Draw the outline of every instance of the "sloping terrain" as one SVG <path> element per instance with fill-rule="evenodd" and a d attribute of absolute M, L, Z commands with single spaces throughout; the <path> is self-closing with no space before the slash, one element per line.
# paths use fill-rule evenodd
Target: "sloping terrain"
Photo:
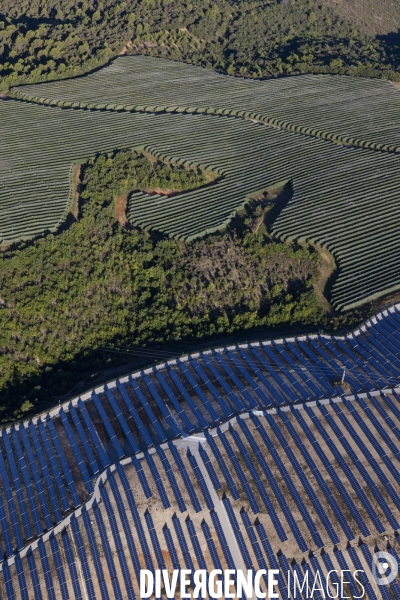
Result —
<path fill-rule="evenodd" d="M 211 169 L 223 176 L 217 184 L 170 198 L 135 191 L 128 200 L 128 216 L 131 224 L 189 241 L 224 228 L 253 195 L 287 181 L 292 181 L 294 195 L 273 226 L 273 231 L 286 240 L 304 241 L 326 247 L 334 255 L 340 273 L 332 289 L 332 303 L 336 309 L 349 309 L 399 289 L 397 212 L 400 94 L 391 83 L 344 77 L 303 77 L 263 82 L 235 79 L 179 63 L 143 57 L 123 57 L 105 69 L 84 78 L 16 89 L 15 93 L 30 103 L 11 101 L 1 103 L 2 132 L 6 150 L 2 162 L 0 216 L 0 231 L 3 244 L 57 230 L 72 203 L 68 181 L 73 165 L 96 153 L 126 146 L 144 147 L 164 160 Z M 23 134 L 16 137 L 15 132 L 23 123 Z M 43 108 L 37 102 L 52 105 Z"/>
<path fill-rule="evenodd" d="M 391 82 L 357 77 L 310 75 L 261 81 L 220 75 L 214 71 L 177 62 L 143 56 L 119 57 L 108 66 L 84 77 L 50 83 L 11 88 L 16 97 L 31 101 L 62 107 L 85 108 L 103 110 L 160 112 L 201 113 L 238 116 L 258 120 L 283 128 L 313 136 L 368 147 L 378 144 L 386 146 L 400 146 L 400 94 Z"/>
<path fill-rule="evenodd" d="M 288 574 L 296 571 L 301 582 L 308 571 L 311 583 L 318 569 L 325 589 L 338 581 L 325 582 L 330 569 L 364 569 L 360 580 L 372 600 L 381 595 L 371 574 L 372 556 L 377 549 L 388 550 L 396 562 L 400 562 L 396 546 L 400 519 L 399 387 L 400 306 L 379 315 L 361 329 L 345 337 L 310 336 L 220 349 L 214 352 L 178 359 L 101 387 L 37 419 L 0 431 L 0 542 L 4 559 L 1 563 L 0 586 L 2 598 L 125 598 L 139 597 L 139 569 L 212 568 L 255 569 L 280 568 L 280 598 L 287 598 Z M 338 597 L 359 597 L 361 588 L 353 579 Z M 398 577 L 386 589 L 389 599 L 398 597 Z M 164 588 L 156 597 L 167 598 Z"/>

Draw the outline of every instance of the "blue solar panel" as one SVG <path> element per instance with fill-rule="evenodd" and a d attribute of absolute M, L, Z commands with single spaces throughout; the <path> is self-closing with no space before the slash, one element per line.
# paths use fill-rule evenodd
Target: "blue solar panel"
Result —
<path fill-rule="evenodd" d="M 32 448 L 25 428 L 21 424 L 19 431 L 25 450 L 25 454 L 28 460 L 35 485 L 37 497 L 38 497 L 46 528 L 49 529 L 53 526 L 53 522 L 51 516 L 44 489 L 39 473 Z M 61 521 L 61 513 L 58 509 L 59 516 Z M 50 489 L 47 493 L 51 494 Z M 52 490 L 54 492 L 53 487 Z"/>
<path fill-rule="evenodd" d="M 348 432 L 366 458 L 368 462 L 390 496 L 396 507 L 400 510 L 400 499 L 397 494 L 392 485 L 371 453 L 355 430 L 352 426 L 343 412 L 336 404 L 332 404 L 333 409 Z M 398 529 L 399 527 L 391 512 L 385 502 L 382 507 L 393 529 Z M 375 485 L 363 466 L 357 467 L 362 475 L 368 486 Z M 365 432 L 369 441 L 373 446 L 376 441 L 371 431 L 366 426 Z M 382 497 L 379 490 L 372 490 L 378 501 Z M 356 455 L 350 448 L 352 452 L 351 456 L 353 460 Z M 362 419 L 357 419 L 357 422 L 361 421 L 365 425 Z M 350 445 L 347 443 L 346 448 Z M 351 404 L 347 402 L 346 405 Z"/>
<path fill-rule="evenodd" d="M 193 564 L 191 556 L 191 552 L 190 552 L 186 541 L 186 537 L 183 531 L 179 518 L 175 515 L 173 515 L 172 520 L 177 538 L 181 549 L 181 551 L 185 561 L 186 568 L 194 572 L 195 568 Z"/>
<path fill-rule="evenodd" d="M 237 432 L 232 427 L 229 430 L 241 455 L 244 459 L 255 484 L 267 510 L 275 528 L 282 542 L 285 541 L 287 538 L 283 528 L 277 515 L 271 500 L 259 475 L 250 457 L 246 448 Z"/>
<path fill-rule="evenodd" d="M 144 515 L 146 523 L 150 536 L 153 548 L 156 558 L 159 569 L 164 569 L 166 568 L 164 559 L 159 542 L 158 538 L 150 512 L 149 512 L 147 508 Z"/>
<path fill-rule="evenodd" d="M 207 367 L 216 379 L 233 404 L 237 411 L 242 412 L 245 408 L 242 402 L 237 395 L 230 387 L 227 382 L 225 378 L 220 374 L 215 365 L 209 358 L 208 355 L 202 353 L 201 355 L 204 362 Z"/>
<path fill-rule="evenodd" d="M 104 426 L 115 450 L 119 459 L 123 458 L 125 454 L 119 441 L 109 419 L 99 398 L 96 392 L 92 391 L 92 397 L 95 406 L 100 416 Z"/>
<path fill-rule="evenodd" d="M 293 426 L 288 418 L 286 413 L 280 410 L 279 414 L 287 429 L 297 446 L 314 476 L 321 490 L 324 494 L 326 499 L 330 505 L 344 532 L 348 540 L 354 539 L 354 535 L 347 522 L 340 508 L 339 507 L 335 498 L 332 494 L 323 477 L 305 446 L 302 442 Z M 329 520 L 326 522 L 329 528 Z"/>
<path fill-rule="evenodd" d="M 165 523 L 163 527 L 163 532 L 172 564 L 172 568 L 175 570 L 180 570 L 181 568 L 177 553 L 175 547 L 172 536 L 171 532 Z"/>
<path fill-rule="evenodd" d="M 154 413 L 146 398 L 139 385 L 137 380 L 133 378 L 130 378 L 130 383 L 136 395 L 143 407 L 160 441 L 161 442 L 165 442 L 168 437 L 163 428 L 159 420 Z"/>
<path fill-rule="evenodd" d="M 201 444 L 199 444 L 199 454 L 204 464 L 214 487 L 217 491 L 223 488 L 221 484 L 212 464 L 206 452 L 203 448 Z"/>
<path fill-rule="evenodd" d="M 163 375 L 160 371 L 156 371 L 155 375 L 162 387 L 172 405 L 182 421 L 188 433 L 192 433 L 195 429 L 195 426 L 191 422 L 188 416 L 179 402 L 175 395 L 172 391 L 166 380 Z"/>
<path fill-rule="evenodd" d="M 96 600 L 96 597 L 89 565 L 88 563 L 86 550 L 77 520 L 75 516 L 72 516 L 70 521 L 72 533 L 73 533 L 74 542 L 79 558 L 81 566 L 86 589 L 88 598 L 86 600 Z"/>
<path fill-rule="evenodd" d="M 15 595 L 12 583 L 12 579 L 9 567 L 7 561 L 4 561 L 3 565 L 3 569 L 2 569 L 4 581 L 5 586 L 8 600 L 15 600 Z"/>
<path fill-rule="evenodd" d="M 258 403 L 256 401 L 247 390 L 235 373 L 225 361 L 222 356 L 219 352 L 214 352 L 211 357 L 216 360 L 221 366 L 225 372 L 229 377 L 236 387 L 240 392 L 244 399 L 247 401 L 250 408 L 255 409 L 258 407 Z"/>
<path fill-rule="evenodd" d="M 8 521 L 2 496 L 0 495 L 0 521 L 3 538 L 7 557 L 14 555 L 14 550 L 11 537 L 11 534 Z"/>
<path fill-rule="evenodd" d="M 99 471 L 99 467 L 92 451 L 88 438 L 87 438 L 82 425 L 79 419 L 77 412 L 70 402 L 68 409 L 74 424 L 76 430 L 83 447 L 93 473 L 95 476 Z"/>
<path fill-rule="evenodd" d="M 389 431 L 396 436 L 396 425 L 384 410 L 375 397 L 371 395 L 369 399 L 385 422 L 385 427 L 383 427 L 370 408 L 361 398 L 357 398 L 357 402 L 361 407 L 366 416 L 398 460 L 400 459 L 400 447 L 394 443 L 393 438 L 387 433 Z M 346 403 L 353 416 L 357 421 L 368 439 L 372 438 L 374 447 L 397 482 L 400 483 L 400 473 L 395 467 L 392 460 L 387 456 L 385 451 L 378 440 L 373 435 L 370 429 L 364 420 L 358 417 L 359 414 L 355 407 L 356 402 Z"/>
<path fill-rule="evenodd" d="M 10 441 L 6 431 L 2 429 L 2 436 L 7 455 L 7 463 L 10 469 L 14 488 L 16 493 L 19 508 L 24 530 L 25 536 L 28 540 L 33 537 L 33 534 L 23 493 L 18 471 L 15 461 Z M 39 522 L 39 534 L 41 533 L 42 529 L 39 518 L 38 517 L 37 506 L 33 499 L 31 510 L 34 508 L 36 517 L 36 526 Z M 26 470 L 26 464 L 24 459 L 24 465 Z M 31 485 L 29 485 L 31 493 L 32 491 Z M 24 475 L 28 475 L 27 470 Z M 31 494 L 31 500 L 33 495 Z"/>
<path fill-rule="evenodd" d="M 123 415 L 120 407 L 112 391 L 105 386 L 105 391 L 106 395 L 115 414 L 117 418 L 121 428 L 131 447 L 133 453 L 138 453 L 140 450 L 138 445 L 125 419 Z"/>
<path fill-rule="evenodd" d="M 171 430 L 174 437 L 181 435 L 181 430 L 165 403 L 161 398 L 155 386 L 148 376 L 146 374 L 143 378 L 147 386 L 161 413 L 165 419 L 169 426 Z"/>
<path fill-rule="evenodd" d="M 332 465 L 303 418 L 300 411 L 297 410 L 292 412 L 307 438 L 312 445 L 336 487 L 341 497 L 345 502 L 350 512 L 360 529 L 363 535 L 367 536 L 371 535 L 354 503 L 348 493 L 346 488 L 337 474 L 334 467 Z"/>
<path fill-rule="evenodd" d="M 193 360 L 191 363 L 203 382 L 205 384 L 215 400 L 223 410 L 225 417 L 229 418 L 234 412 L 230 409 L 216 389 L 215 387 L 209 379 L 204 371 L 197 361 Z"/>
<path fill-rule="evenodd" d="M 271 415 L 267 414 L 265 416 L 275 435 L 282 446 L 291 464 L 298 476 L 309 498 L 321 521 L 329 535 L 333 544 L 339 543 L 339 538 L 334 530 L 330 521 L 316 495 L 315 491 L 305 475 L 293 451 L 288 444 L 286 439 Z M 317 537 L 316 543 L 320 543 Z"/>
<path fill-rule="evenodd" d="M 132 457 L 132 462 L 136 470 L 144 493 L 146 497 L 147 498 L 148 498 L 152 497 L 152 493 L 150 488 L 148 484 L 147 478 L 143 470 L 141 462 L 136 457 Z"/>
<path fill-rule="evenodd" d="M 384 533 L 385 529 L 376 514 L 368 499 L 352 473 L 346 461 L 338 450 L 337 447 L 337 443 L 333 442 L 327 433 L 326 429 L 322 426 L 315 414 L 305 405 L 305 410 L 310 417 L 332 453 L 340 465 L 353 488 L 363 504 L 368 513 L 371 520 L 375 526 L 379 533 Z"/>
<path fill-rule="evenodd" d="M 108 538 L 108 534 L 104 524 L 103 518 L 100 510 L 97 506 L 93 511 L 96 521 L 101 540 L 102 549 L 104 554 L 104 558 L 107 566 L 108 575 L 111 580 L 115 600 L 121 600 L 123 598 L 115 566 L 113 557 Z"/>
<path fill-rule="evenodd" d="M 69 443 L 79 467 L 81 474 L 87 490 L 91 494 L 94 490 L 93 485 L 85 464 L 84 460 L 77 443 L 71 427 L 69 423 L 68 418 L 62 408 L 61 408 L 59 413 L 67 435 Z"/>
<path fill-rule="evenodd" d="M 217 513 L 213 509 L 210 514 L 215 530 L 227 564 L 228 569 L 236 570 L 236 567 L 231 554 L 230 549 L 226 540 L 225 535 L 223 530 Z"/>
<path fill-rule="evenodd" d="M 135 600 L 135 596 L 132 582 L 127 564 L 122 541 L 119 532 L 119 528 L 115 517 L 114 510 L 111 504 L 106 487 L 101 487 L 101 496 L 104 503 L 111 530 L 113 537 L 115 547 L 124 581 L 127 600 Z"/>
<path fill-rule="evenodd" d="M 131 416 L 132 417 L 147 448 L 152 446 L 153 442 L 149 434 L 133 404 L 126 389 L 123 384 L 117 383 L 117 386 L 120 393 Z"/>
<path fill-rule="evenodd" d="M 27 560 L 31 579 L 33 591 L 33 597 L 37 600 L 42 600 L 43 596 L 41 591 L 40 582 L 37 570 L 36 563 L 33 553 L 27 554 Z"/>
<path fill-rule="evenodd" d="M 24 485 L 28 499 L 29 507 L 35 528 L 36 534 L 39 535 L 43 532 L 43 525 L 42 525 L 39 511 L 39 507 L 36 500 L 25 457 L 18 436 L 17 432 L 14 427 L 11 434 L 14 445 L 21 474 L 23 479 Z M 10 440 L 8 440 L 9 445 Z"/>
<path fill-rule="evenodd" d="M 117 463 L 117 471 L 119 475 L 121 483 L 125 493 L 128 503 L 135 525 L 136 531 L 138 535 L 143 555 L 145 559 L 147 569 L 154 573 L 154 568 L 147 542 L 142 525 L 142 519 L 139 514 L 129 482 L 122 466 Z"/>
<path fill-rule="evenodd" d="M 113 476 L 109 480 L 110 485 L 115 501 L 123 528 L 128 547 L 129 553 L 137 579 L 139 579 L 141 567 L 129 522 L 125 510 L 125 508 L 119 488 Z"/>
<path fill-rule="evenodd" d="M 193 470 L 195 476 L 197 480 L 206 504 L 207 508 L 211 510 L 214 507 L 209 490 L 208 489 L 207 484 L 204 479 L 203 475 L 195 458 L 190 452 L 189 449 L 187 455 L 190 464 Z M 193 503 L 196 513 L 202 511 L 200 503 L 198 505 L 199 510 L 197 510 L 194 501 Z"/>
<path fill-rule="evenodd" d="M 65 555 L 69 569 L 70 577 L 74 594 L 74 600 L 82 600 L 82 593 L 81 589 L 77 570 L 75 562 L 75 559 L 70 540 L 68 535 L 65 531 L 61 536 L 61 539 L 63 543 Z"/>
<path fill-rule="evenodd" d="M 342 551 L 338 550 L 335 553 L 335 557 L 339 565 L 342 571 L 348 570 L 347 571 L 351 572 L 348 566 Z M 352 576 L 349 576 L 347 585 L 352 595 L 357 597 L 361 595 L 361 590 L 359 590 Z"/>
<path fill-rule="evenodd" d="M 20 592 L 20 596 L 21 600 L 29 600 L 29 596 L 27 584 L 25 574 L 23 568 L 22 562 L 20 556 L 17 554 L 15 557 L 15 562 L 14 564 L 16 569 L 19 586 Z"/>
<path fill-rule="evenodd" d="M 258 504 L 255 498 L 248 481 L 238 460 L 225 434 L 221 434 L 220 430 L 218 429 L 219 438 L 221 441 L 234 469 L 245 492 L 251 508 L 254 514 L 260 513 L 260 510 Z"/>
<path fill-rule="evenodd" d="M 200 400 L 201 404 L 205 407 L 209 414 L 213 422 L 219 422 L 220 419 L 203 392 L 195 379 L 187 367 L 186 363 L 179 362 L 179 367 L 194 391 Z"/>
<path fill-rule="evenodd" d="M 242 364 L 242 360 L 230 351 L 229 350 L 226 354 L 232 364 L 234 364 L 242 376 L 254 391 L 257 395 L 263 406 L 267 407 L 271 405 L 271 401 L 260 387 Z M 259 369 L 255 366 L 253 361 L 247 355 L 243 353 L 242 357 L 245 361 L 251 368 L 254 366 L 253 372 L 257 374 L 260 378 L 261 373 Z M 270 385 L 268 382 L 268 388 Z"/>
<path fill-rule="evenodd" d="M 176 447 L 171 443 L 169 443 L 169 448 L 174 459 L 180 475 L 185 485 L 194 508 L 195 512 L 201 512 L 202 509 L 196 493 L 193 486 L 188 473 L 185 465 Z"/>
<path fill-rule="evenodd" d="M 192 546 L 194 550 L 199 569 L 207 570 L 207 566 L 204 557 L 197 535 L 193 522 L 192 522 L 188 516 L 185 521 L 188 532 Z"/>
<path fill-rule="evenodd" d="M 325 406 L 320 406 L 320 411 L 323 415 L 343 447 L 369 488 L 372 492 L 383 511 L 391 526 L 395 530 L 399 529 L 400 526 L 390 510 L 380 491 L 377 487 L 347 440 L 343 436 L 335 422 L 328 412 Z M 383 527 L 373 508 L 368 501 L 366 508 L 369 512 L 371 519 L 377 528 Z M 354 430 L 355 429 L 349 428 L 354 432 L 351 434 L 355 436 L 355 441 L 361 444 L 360 450 L 362 450 L 363 445 L 361 441 Z M 340 419 L 348 425 L 343 415 L 341 415 L 339 409 L 338 415 Z M 392 494 L 396 495 L 394 489 Z M 366 498 L 364 493 L 363 495 L 364 499 Z"/>
<path fill-rule="evenodd" d="M 48 440 L 45 428 L 41 420 L 39 418 L 38 423 L 39 431 L 50 465 L 58 492 L 60 496 L 63 509 L 65 511 L 69 510 L 70 506 L 67 497 L 66 492 L 56 460 L 51 446 Z M 33 425 L 32 423 L 32 429 L 30 429 L 32 434 Z"/>
<path fill-rule="evenodd" d="M 280 473 L 296 504 L 303 518 L 303 519 L 309 530 L 317 547 L 322 547 L 323 543 L 319 535 L 306 507 L 305 506 L 303 501 L 294 485 L 290 476 L 278 454 L 267 433 L 261 424 L 257 416 L 252 416 L 253 420 L 257 428 L 257 430 L 261 436 Z"/>
<path fill-rule="evenodd" d="M 78 407 L 89 433 L 103 468 L 105 468 L 110 465 L 110 460 L 97 433 L 91 420 L 88 412 L 83 402 L 79 398 L 78 403 Z"/>
<path fill-rule="evenodd" d="M 99 552 L 94 533 L 92 527 L 91 520 L 86 510 L 82 510 L 82 517 L 85 528 L 87 538 L 89 542 L 90 551 L 95 568 L 97 581 L 99 585 L 101 592 L 102 596 L 102 600 L 110 600 L 107 588 L 105 581 L 105 578 L 102 566 Z"/>
<path fill-rule="evenodd" d="M 230 502 L 228 498 L 224 496 L 223 503 L 226 511 L 235 536 L 246 567 L 248 569 L 253 569 L 253 565 L 245 542 L 235 515 Z"/>
<path fill-rule="evenodd" d="M 207 546 L 211 556 L 214 568 L 222 570 L 222 565 L 209 528 L 208 524 L 203 520 L 201 526 L 204 536 L 206 540 Z"/>
<path fill-rule="evenodd" d="M 219 450 L 217 445 L 211 435 L 207 432 L 204 432 L 209 446 L 219 466 L 231 493 L 233 498 L 237 501 L 240 497 L 240 495 L 228 468 Z"/>
<path fill-rule="evenodd" d="M 50 538 L 50 545 L 52 552 L 53 560 L 59 582 L 60 591 L 61 591 L 62 600 L 69 600 L 69 596 L 68 589 L 66 581 L 65 573 L 60 554 L 57 540 L 54 536 Z"/>
<path fill-rule="evenodd" d="M 155 449 L 162 463 L 163 467 L 168 479 L 176 500 L 180 511 L 184 513 L 187 509 L 184 501 L 178 484 L 174 474 L 171 467 L 170 463 L 163 449 L 159 446 Z"/>
<path fill-rule="evenodd" d="M 51 437 L 54 446 L 56 450 L 57 456 L 70 492 L 74 507 L 78 507 L 80 504 L 80 500 L 66 459 L 60 442 L 57 435 L 53 422 L 49 418 L 47 421 L 47 427 Z"/>
<path fill-rule="evenodd" d="M 0 474 L 3 485 L 5 496 L 7 501 L 8 509 L 9 514 L 15 541 L 18 550 L 23 548 L 24 544 L 17 515 L 16 509 L 12 492 L 6 468 L 1 450 L 0 451 Z"/>
<path fill-rule="evenodd" d="M 293 392 L 277 371 L 279 370 L 284 374 L 300 393 L 300 398 L 309 399 L 310 395 L 301 385 L 297 379 L 296 381 L 280 359 L 273 351 L 269 345 L 264 345 L 260 347 L 260 349 L 253 347 L 251 349 L 252 353 L 257 357 L 261 364 L 274 381 L 276 383 L 271 391 L 273 398 L 277 400 L 280 405 L 288 401 L 294 401 L 297 399 Z M 270 390 L 271 388 L 271 383 L 260 373 L 258 376 L 265 386 Z M 277 368 L 271 367 L 271 365 L 265 358 L 266 353 L 268 357 Z"/>
<path fill-rule="evenodd" d="M 164 508 L 170 508 L 170 503 L 162 481 L 161 477 L 155 464 L 152 456 L 148 453 L 146 453 L 145 456 L 147 463 L 149 467 L 157 488 L 160 497 Z"/>
<path fill-rule="evenodd" d="M 306 551 L 308 547 L 288 506 L 285 497 L 276 480 L 266 461 L 261 448 L 256 442 L 252 436 L 245 421 L 238 419 L 239 424 L 258 460 L 283 513 L 290 528 L 301 550 Z M 257 426 L 261 426 L 260 421 Z"/>
<path fill-rule="evenodd" d="M 193 400 L 182 383 L 177 374 L 172 368 L 168 372 L 172 380 L 183 397 L 187 405 L 190 409 L 196 418 L 201 428 L 204 429 L 208 427 L 208 424 Z"/>
<path fill-rule="evenodd" d="M 39 552 L 40 556 L 41 564 L 45 582 L 45 587 L 48 599 L 49 600 L 56 600 L 52 576 L 50 569 L 49 563 L 45 546 L 42 539 L 39 537 L 38 544 Z"/>

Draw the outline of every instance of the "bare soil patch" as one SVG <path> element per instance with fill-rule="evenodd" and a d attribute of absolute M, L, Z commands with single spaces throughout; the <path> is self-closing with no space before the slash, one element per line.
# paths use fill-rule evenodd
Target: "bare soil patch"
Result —
<path fill-rule="evenodd" d="M 77 220 L 79 216 L 79 205 L 80 189 L 81 181 L 80 177 L 81 173 L 81 164 L 76 164 L 73 170 L 72 179 L 72 201 L 70 211 L 74 218 Z"/>
<path fill-rule="evenodd" d="M 127 219 L 126 212 L 127 206 L 128 192 L 115 199 L 115 216 L 118 222 L 124 227 L 125 227 L 127 223 Z"/>
<path fill-rule="evenodd" d="M 129 41 L 120 52 L 119 55 L 120 56 L 121 56 L 125 55 L 128 51 L 128 49 L 132 47 L 133 43 L 132 41 Z"/>
<path fill-rule="evenodd" d="M 315 290 L 322 303 L 324 307 L 325 312 L 331 312 L 331 307 L 329 303 L 325 294 L 328 282 L 331 279 L 337 268 L 333 255 L 326 249 L 321 247 L 316 247 L 321 257 L 320 276 L 318 280 L 315 284 Z"/>

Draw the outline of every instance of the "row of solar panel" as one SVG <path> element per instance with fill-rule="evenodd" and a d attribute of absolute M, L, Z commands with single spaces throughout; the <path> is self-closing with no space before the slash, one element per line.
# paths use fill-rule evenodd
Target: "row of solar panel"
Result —
<path fill-rule="evenodd" d="M 320 501 L 314 484 L 305 473 L 290 445 L 290 437 L 305 460 L 347 539 L 353 540 L 355 536 L 333 493 L 325 482 L 325 476 L 316 465 L 285 411 L 277 411 L 286 430 L 283 434 L 274 416 L 265 413 L 265 418 L 292 466 L 299 482 L 295 483 L 277 452 L 277 447 L 257 416 L 253 416 L 252 420 L 296 505 L 317 547 L 322 548 L 324 544 L 319 533 L 319 521 L 327 532 L 333 544 L 339 543 L 339 538 L 327 513 Z M 400 509 L 400 498 L 380 466 L 352 425 L 347 417 L 337 404 L 333 404 L 333 410 L 345 429 L 339 428 L 324 404 L 315 410 L 305 406 L 306 413 L 339 464 L 348 480 L 367 512 L 379 534 L 386 530 L 354 474 L 353 470 L 358 472 L 372 492 L 386 517 L 390 527 L 397 531 L 399 526 L 381 491 L 359 459 L 360 453 L 364 456 L 396 507 Z M 239 427 L 247 440 L 256 460 L 252 459 L 237 431 L 230 426 L 228 430 L 236 445 L 238 454 L 244 459 L 251 478 L 247 478 L 226 435 L 217 430 L 218 436 L 214 439 L 207 431 L 206 439 L 224 477 L 233 499 L 239 499 L 239 491 L 215 440 L 220 441 L 248 499 L 250 507 L 255 515 L 260 511 L 250 485 L 255 483 L 278 535 L 283 542 L 287 537 L 256 466 L 260 466 L 296 540 L 301 550 L 306 551 L 307 545 L 285 500 L 285 495 L 268 465 L 258 442 L 254 438 L 245 420 L 238 418 Z M 364 536 L 369 536 L 370 532 L 326 454 L 317 441 L 300 411 L 292 409 L 292 414 L 319 457 Z M 370 428 L 356 411 L 357 400 L 346 402 L 358 423 L 363 421 L 366 440 L 378 446 L 373 425 L 379 433 L 381 426 L 373 412 L 369 410 Z M 302 498 L 303 492 L 307 494 L 319 520 L 311 516 Z M 318 410 L 327 421 L 336 439 L 331 438 L 326 427 L 317 418 Z M 358 453 L 354 451 L 342 432 L 347 432 L 358 446 Z M 400 475 L 391 458 L 391 471 L 397 482 Z M 378 401 L 379 412 L 389 418 Z M 214 483 L 216 489 L 222 488 L 217 477 L 218 488 Z M 300 494 L 297 488 L 299 484 L 302 488 Z M 383 450 L 379 442 L 382 456 Z"/>

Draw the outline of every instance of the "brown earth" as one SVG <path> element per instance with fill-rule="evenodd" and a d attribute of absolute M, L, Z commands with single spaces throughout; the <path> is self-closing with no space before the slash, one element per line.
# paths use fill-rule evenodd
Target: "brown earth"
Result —
<path fill-rule="evenodd" d="M 127 221 L 126 211 L 127 205 L 127 201 L 129 193 L 125 193 L 115 199 L 115 216 L 118 222 L 125 228 Z"/>
<path fill-rule="evenodd" d="M 70 211 L 74 218 L 77 220 L 79 216 L 79 206 L 80 186 L 81 182 L 80 178 L 81 170 L 81 164 L 76 164 L 73 170 L 72 179 L 72 201 Z"/>
<path fill-rule="evenodd" d="M 326 287 L 327 283 L 332 275 L 336 271 L 336 266 L 335 261 L 333 255 L 329 251 L 324 248 L 317 248 L 321 257 L 320 276 L 315 285 L 315 290 L 323 305 L 324 309 L 327 313 L 331 312 L 331 307 L 325 295 Z"/>

